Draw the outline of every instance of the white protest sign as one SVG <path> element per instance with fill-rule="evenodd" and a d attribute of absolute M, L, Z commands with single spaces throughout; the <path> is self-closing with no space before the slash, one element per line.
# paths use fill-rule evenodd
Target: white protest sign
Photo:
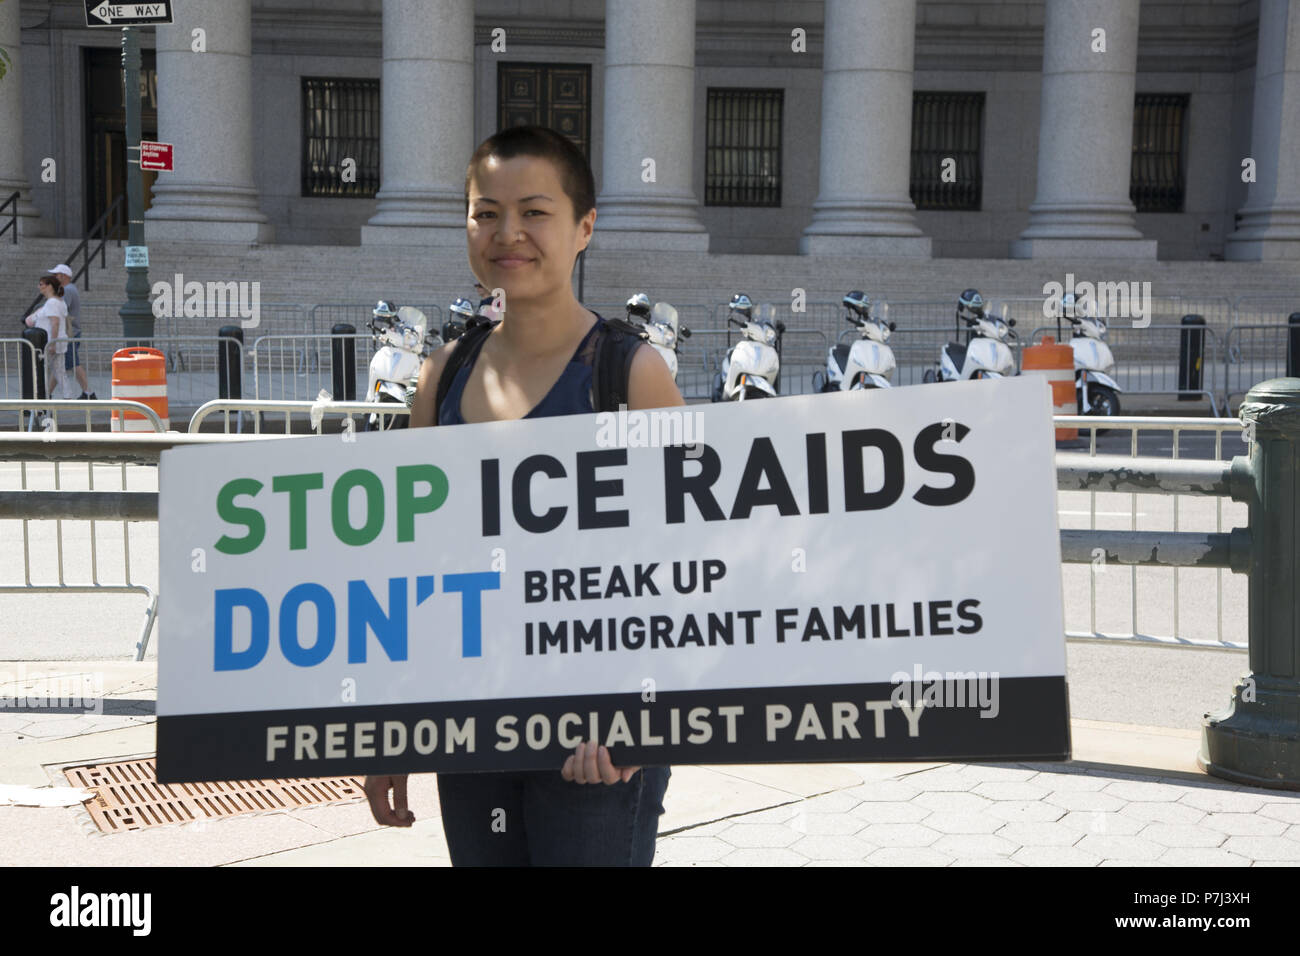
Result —
<path fill-rule="evenodd" d="M 1029 378 L 814 396 L 610 416 L 587 415 L 359 435 L 345 443 L 332 436 L 167 450 L 161 463 L 158 772 L 161 781 L 296 777 L 326 774 L 553 768 L 584 738 L 608 745 L 616 764 L 938 759 L 1065 759 L 1069 748 L 1053 433 L 1046 382 Z M 670 445 L 660 426 L 672 424 L 703 446 Z"/>

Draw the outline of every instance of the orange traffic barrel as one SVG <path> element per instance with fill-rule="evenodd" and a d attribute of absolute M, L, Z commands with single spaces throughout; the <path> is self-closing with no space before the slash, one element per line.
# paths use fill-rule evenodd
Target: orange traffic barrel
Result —
<path fill-rule="evenodd" d="M 1077 405 L 1073 349 L 1067 345 L 1057 344 L 1053 337 L 1047 335 L 1041 344 L 1027 347 L 1023 351 L 1021 374 L 1037 374 L 1046 376 L 1051 384 L 1054 415 L 1077 415 Z M 1078 428 L 1056 428 L 1056 441 L 1077 439 Z"/>
<path fill-rule="evenodd" d="M 112 399 L 134 401 L 150 406 L 162 421 L 164 430 L 169 429 L 166 377 L 166 361 L 164 353 L 154 348 L 132 347 L 115 351 L 112 360 Z M 151 432 L 155 429 L 149 419 L 139 412 L 113 410 L 111 426 L 113 431 L 137 432 Z"/>

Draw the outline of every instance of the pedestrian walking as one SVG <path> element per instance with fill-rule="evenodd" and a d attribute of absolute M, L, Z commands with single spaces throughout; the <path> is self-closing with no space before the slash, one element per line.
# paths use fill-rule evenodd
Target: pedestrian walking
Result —
<path fill-rule="evenodd" d="M 63 292 L 63 298 L 68 314 L 68 335 L 70 339 L 64 358 L 64 371 L 75 375 L 75 380 L 82 390 L 78 400 L 96 400 L 98 396 L 90 389 L 86 371 L 81 361 L 80 340 L 82 332 L 80 324 L 80 302 L 79 291 L 73 281 L 72 271 L 67 264 L 61 263 L 49 271 L 60 281 Z"/>
<path fill-rule="evenodd" d="M 47 396 L 55 398 L 55 386 L 59 385 L 60 393 L 58 397 L 64 397 L 64 378 L 63 359 L 67 346 L 67 308 L 62 298 L 64 290 L 55 275 L 45 274 L 38 279 L 38 287 L 44 300 L 38 309 L 26 317 L 25 322 L 29 327 L 39 328 L 46 332 L 45 358 L 47 378 Z"/>
<path fill-rule="evenodd" d="M 568 139 L 551 129 L 524 126 L 501 131 L 481 144 L 469 163 L 466 182 L 467 236 L 469 264 L 484 290 L 502 288 L 506 307 L 501 321 L 484 333 L 464 336 L 430 355 L 422 367 L 410 421 L 411 428 L 524 419 L 593 412 L 592 361 L 605 320 L 576 301 L 571 280 L 577 256 L 591 239 L 596 217 L 594 179 L 585 157 Z M 651 865 L 669 767 L 616 767 L 599 741 L 582 741 L 556 770 L 527 772 L 439 773 L 438 784 L 442 821 L 453 865 Z M 685 405 L 665 363 L 644 344 L 631 355 L 626 390 L 630 410 Z M 365 789 L 377 823 L 410 827 L 414 819 L 407 806 L 406 775 L 368 776 Z M 454 371 L 444 401 L 437 403 L 439 381 L 450 360 Z M 505 828 L 492 826 L 504 811 Z M 467 350 L 453 361 L 456 348 Z"/>

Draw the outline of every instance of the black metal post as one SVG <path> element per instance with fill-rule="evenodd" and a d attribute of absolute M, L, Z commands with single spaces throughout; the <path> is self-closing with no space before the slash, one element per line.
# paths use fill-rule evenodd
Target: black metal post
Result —
<path fill-rule="evenodd" d="M 128 246 L 145 247 L 142 173 L 140 168 L 141 110 L 139 77 L 141 64 L 138 28 L 124 27 L 122 31 L 122 54 L 127 151 L 126 166 L 128 209 Z M 149 299 L 150 286 L 147 266 L 132 265 L 127 267 L 126 300 L 119 312 L 123 325 L 123 334 L 129 343 L 152 339 L 154 332 L 154 317 Z"/>

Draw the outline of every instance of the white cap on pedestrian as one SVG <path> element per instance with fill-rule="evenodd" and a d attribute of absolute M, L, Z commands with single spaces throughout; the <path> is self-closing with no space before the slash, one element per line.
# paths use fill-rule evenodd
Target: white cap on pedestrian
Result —
<path fill-rule="evenodd" d="M 72 271 L 68 265 L 63 263 L 61 263 L 49 270 L 49 274 L 63 274 L 71 278 L 73 275 Z"/>

